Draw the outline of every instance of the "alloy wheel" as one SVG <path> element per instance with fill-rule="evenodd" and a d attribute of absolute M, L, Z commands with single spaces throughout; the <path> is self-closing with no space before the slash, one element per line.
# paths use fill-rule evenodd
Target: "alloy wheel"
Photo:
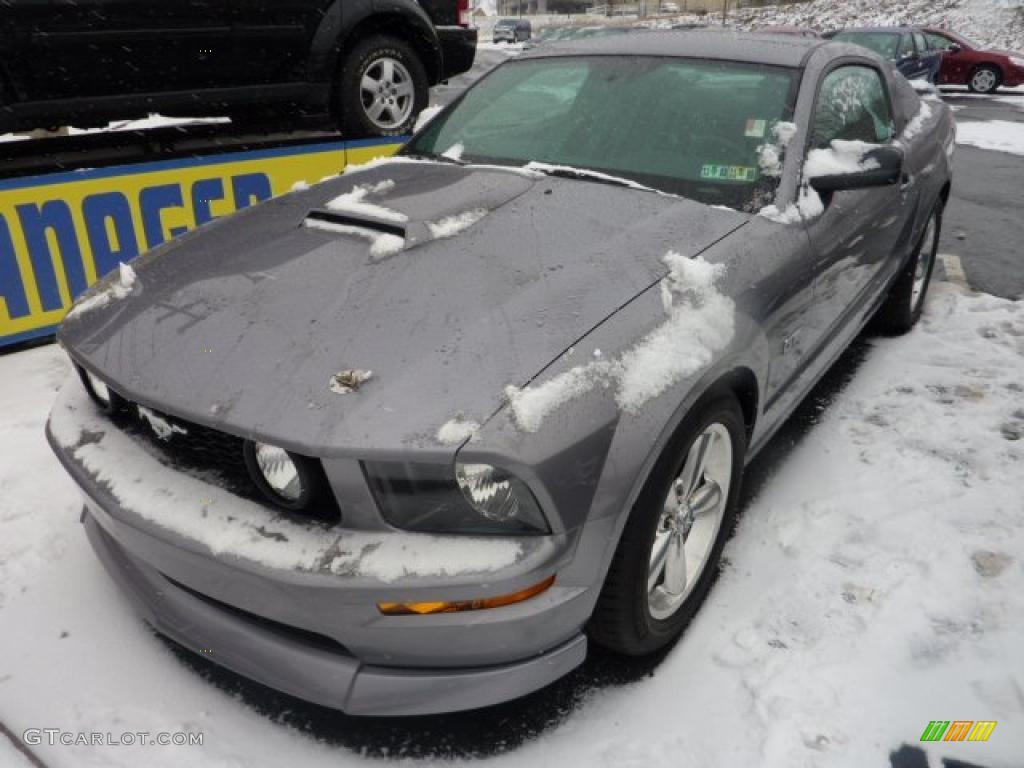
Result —
<path fill-rule="evenodd" d="M 918 253 L 911 290 L 911 309 L 916 312 L 918 306 L 923 299 L 926 286 L 936 251 L 936 217 L 934 213 L 930 218 Z"/>
<path fill-rule="evenodd" d="M 688 453 L 681 472 L 672 485 L 664 501 L 651 550 L 648 571 L 648 608 L 653 619 L 664 620 L 672 616 L 685 601 L 697 583 L 707 564 L 723 521 L 732 478 L 733 446 L 729 431 L 721 423 L 712 423 L 695 440 Z"/>
<path fill-rule="evenodd" d="M 414 108 L 415 90 L 412 76 L 403 63 L 391 57 L 386 56 L 373 60 L 364 72 L 360 84 L 360 95 L 363 107 L 369 120 L 379 129 L 383 131 L 395 130 L 407 122 Z"/>
<path fill-rule="evenodd" d="M 973 86 L 978 92 L 987 93 L 995 89 L 997 82 L 996 74 L 990 69 L 980 69 L 973 74 L 971 80 Z"/>

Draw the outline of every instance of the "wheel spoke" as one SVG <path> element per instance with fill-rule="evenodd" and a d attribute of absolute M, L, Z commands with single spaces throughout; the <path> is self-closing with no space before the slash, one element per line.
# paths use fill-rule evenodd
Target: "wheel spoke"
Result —
<path fill-rule="evenodd" d="M 712 481 L 708 481 L 696 489 L 690 498 L 690 509 L 695 519 L 716 511 L 722 501 L 722 492 L 720 486 L 716 483 Z"/>
<path fill-rule="evenodd" d="M 367 115 L 376 122 L 380 121 L 382 115 L 386 108 L 385 104 L 379 100 L 375 100 L 367 109 Z"/>
<path fill-rule="evenodd" d="M 392 60 L 388 59 L 384 59 L 381 63 L 381 78 L 386 83 L 394 83 L 394 64 Z"/>
<path fill-rule="evenodd" d="M 668 530 L 663 532 L 658 532 L 652 550 L 652 555 L 649 568 L 648 587 L 648 591 L 653 590 L 658 583 L 665 570 L 666 562 L 669 552 L 669 546 L 672 535 Z"/>
<path fill-rule="evenodd" d="M 691 448 L 680 476 L 682 483 L 681 495 L 684 500 L 691 495 L 700 482 L 706 469 L 708 453 L 714 438 L 714 433 L 705 432 L 698 439 Z"/>
<path fill-rule="evenodd" d="M 674 532 L 670 537 L 665 564 L 665 576 L 663 587 L 670 595 L 679 595 L 683 593 L 687 584 L 687 573 L 685 547 L 685 543 L 681 534 Z"/>
<path fill-rule="evenodd" d="M 396 93 L 396 98 L 400 99 L 414 95 L 413 94 L 413 87 L 411 82 L 407 81 L 404 81 L 395 85 Z"/>
<path fill-rule="evenodd" d="M 361 87 L 362 91 L 374 94 L 376 94 L 380 86 L 380 81 L 374 78 L 368 72 L 362 76 Z"/>

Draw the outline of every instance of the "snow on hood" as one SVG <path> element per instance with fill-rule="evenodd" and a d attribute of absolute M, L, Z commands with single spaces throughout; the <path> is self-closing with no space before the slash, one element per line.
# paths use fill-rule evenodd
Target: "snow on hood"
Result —
<path fill-rule="evenodd" d="M 307 455 L 380 455 L 416 447 L 448 457 L 453 449 L 438 442 L 438 429 L 459 410 L 483 420 L 503 406 L 505 386 L 526 383 L 566 349 L 666 273 L 660 256 L 683 242 L 689 258 L 744 224 L 749 216 L 671 197 L 581 181 L 441 163 L 385 163 L 263 204 L 135 262 L 146 291 L 92 312 L 60 331 L 66 347 L 126 397 L 165 413 L 247 437 L 258 437 Z M 310 214 L 358 187 L 374 190 L 371 203 L 407 217 L 403 225 L 368 215 L 365 227 L 404 227 L 406 248 L 388 259 L 374 260 L 363 237 L 302 226 Z M 372 384 L 344 397 L 332 393 L 326 384 L 339 370 L 373 370 Z"/>
<path fill-rule="evenodd" d="M 715 282 L 724 270 L 724 265 L 708 263 L 701 258 L 689 259 L 670 251 L 664 259 L 670 273 L 662 282 L 662 297 L 667 318 L 663 323 L 615 360 L 605 360 L 598 349 L 594 361 L 573 368 L 535 387 L 520 388 L 510 385 L 505 389 L 516 423 L 525 431 L 536 432 L 550 413 L 598 386 L 614 386 L 616 401 L 622 410 L 633 413 L 678 382 L 702 370 L 713 360 L 714 354 L 725 348 L 734 336 L 735 303 L 716 289 Z"/>

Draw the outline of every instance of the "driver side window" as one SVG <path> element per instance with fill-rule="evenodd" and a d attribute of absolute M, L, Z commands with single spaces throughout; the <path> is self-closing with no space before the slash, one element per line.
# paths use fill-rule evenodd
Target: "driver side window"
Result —
<path fill-rule="evenodd" d="M 826 76 L 821 86 L 813 120 L 813 145 L 818 148 L 827 148 L 833 140 L 862 141 L 875 144 L 886 143 L 891 140 L 893 132 L 893 119 L 885 86 L 878 71 L 868 66 L 851 65 L 838 68 Z"/>

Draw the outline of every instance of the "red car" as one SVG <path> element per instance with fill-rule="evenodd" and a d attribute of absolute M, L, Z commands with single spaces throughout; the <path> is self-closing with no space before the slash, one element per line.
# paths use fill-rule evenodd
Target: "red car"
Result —
<path fill-rule="evenodd" d="M 924 29 L 930 48 L 944 52 L 941 70 L 937 85 L 966 85 L 971 91 L 984 94 L 991 93 L 1001 86 L 1013 87 L 1024 84 L 1024 53 L 988 50 L 959 34 L 937 29 Z"/>

